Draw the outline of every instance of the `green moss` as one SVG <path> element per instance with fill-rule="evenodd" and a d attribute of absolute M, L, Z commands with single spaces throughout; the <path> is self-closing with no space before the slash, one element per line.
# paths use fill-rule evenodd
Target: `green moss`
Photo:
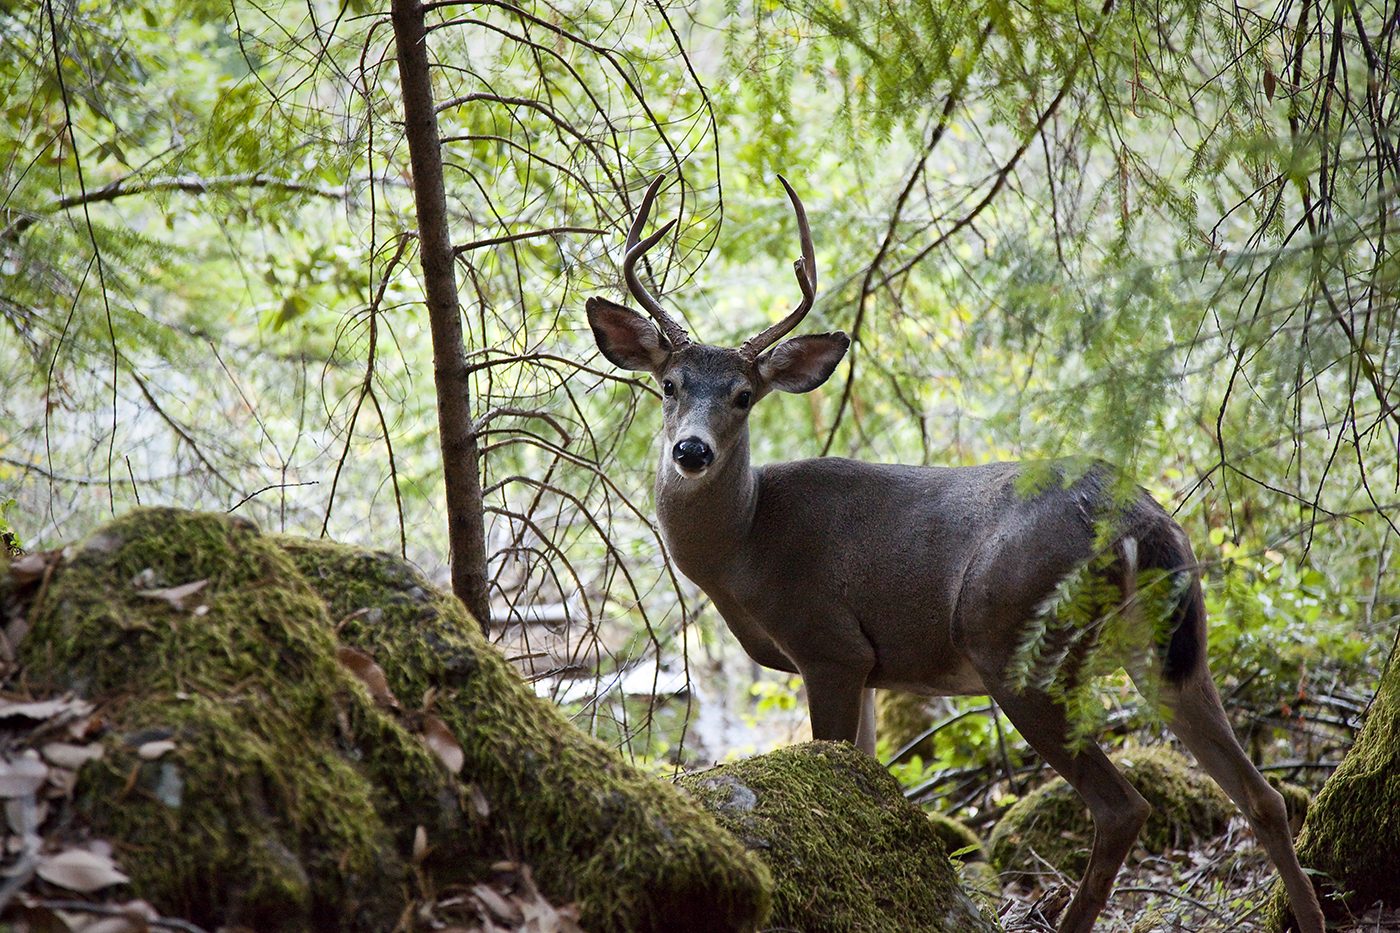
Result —
<path fill-rule="evenodd" d="M 1149 852 L 1157 853 L 1223 832 L 1235 810 L 1227 796 L 1202 772 L 1182 756 L 1164 747 L 1122 749 L 1111 756 L 1116 766 L 1154 808 L 1137 842 Z M 1089 812 L 1075 791 L 1062 778 L 1055 778 L 1026 795 L 1009 809 L 995 827 L 989 840 L 992 861 L 1003 870 L 1030 877 L 1043 872 L 1042 859 L 1065 874 L 1078 875 L 1086 865 L 1093 832 Z"/>
<path fill-rule="evenodd" d="M 1306 788 L 1283 780 L 1271 775 L 1266 775 L 1266 780 L 1283 796 L 1291 831 L 1296 838 L 1300 831 L 1312 801 L 1312 793 Z"/>
<path fill-rule="evenodd" d="M 340 621 L 342 640 L 372 654 L 383 668 L 392 690 L 406 703 L 415 703 L 431 688 L 435 708 L 461 743 L 467 760 L 461 778 L 474 785 L 490 810 L 490 831 L 532 867 L 542 890 L 554 900 L 578 900 L 585 929 L 672 930 L 740 930 L 754 928 L 767 911 L 769 879 L 761 864 L 671 786 L 646 777 L 567 723 L 554 708 L 536 698 L 499 654 L 488 646 L 458 600 L 435 591 L 410 564 L 389 555 L 303 540 L 279 540 Z"/>
<path fill-rule="evenodd" d="M 1303 868 L 1314 872 L 1325 914 L 1336 919 L 1345 915 L 1348 907 L 1361 910 L 1379 901 L 1389 906 L 1400 905 L 1400 794 L 1400 665 L 1392 663 L 1382 678 L 1363 727 L 1352 748 L 1312 801 L 1296 845 Z M 1281 930 L 1289 918 L 1288 901 L 1281 884 L 1277 882 L 1265 912 L 1269 929 Z"/>
<path fill-rule="evenodd" d="M 684 776 L 680 783 L 769 866 L 775 881 L 772 927 L 814 933 L 846 933 L 850 931 L 957 931 L 963 933 L 996 929 L 959 886 L 936 830 L 918 808 L 906 802 L 896 781 L 874 760 L 845 743 L 813 742 Z"/>
<path fill-rule="evenodd" d="M 956 857 L 962 862 L 986 860 L 986 853 L 979 838 L 976 833 L 960 821 L 939 812 L 927 812 L 927 818 L 934 833 L 939 839 L 949 855 L 974 846 L 973 850 Z"/>
<path fill-rule="evenodd" d="M 405 561 L 337 545 L 263 536 L 251 524 L 221 516 L 148 508 L 121 518 L 90 537 L 59 566 L 41 603 L 29 608 L 33 626 L 20 656 L 27 687 L 38 694 L 74 690 L 99 704 L 108 755 L 83 769 L 71 825 L 111 840 L 135 895 L 209 928 L 384 930 L 394 928 L 421 893 L 479 877 L 493 861 L 511 857 L 529 863 L 547 896 L 559 903 L 577 900 L 588 930 L 743 930 L 756 928 L 767 911 L 769 881 L 762 865 L 673 786 L 646 777 L 567 724 L 548 704 L 536 698 L 485 640 L 457 601 L 436 591 Z M 337 661 L 337 624 L 343 640 L 370 653 L 384 670 L 403 709 L 386 712 Z M 462 745 L 466 765 L 452 776 L 416 734 L 428 704 Z M 153 761 L 138 754 L 143 743 L 172 738 L 176 747 Z M 415 833 L 424 828 L 429 848 L 421 866 L 411 866 Z M 179 605 L 167 589 L 203 580 L 205 587 Z"/>
<path fill-rule="evenodd" d="M 390 832 L 384 820 L 392 795 L 431 798 L 447 778 L 422 755 L 416 742 L 374 707 L 362 687 L 341 669 L 324 606 L 283 554 L 250 524 L 216 516 L 155 509 L 133 512 L 90 537 L 57 570 L 20 651 L 28 687 L 39 692 L 75 691 L 99 702 L 109 728 L 107 757 L 84 770 L 76 805 L 94 832 L 113 841 L 135 890 L 165 911 L 211 925 L 234 923 L 261 929 L 333 928 L 375 929 L 392 924 L 400 907 L 377 893 L 404 887 L 404 857 L 412 837 Z M 206 580 L 205 587 L 178 606 L 150 591 Z M 137 754 L 143 742 L 169 737 L 177 747 L 152 762 Z M 393 770 L 392 793 L 374 777 Z M 398 730 L 398 742 L 386 741 L 384 733 Z"/>
<path fill-rule="evenodd" d="M 892 755 L 924 733 L 932 723 L 929 698 L 899 691 L 879 690 L 877 694 L 877 736 Z M 927 759 L 933 756 L 932 739 L 928 739 L 916 746 L 912 753 Z"/>

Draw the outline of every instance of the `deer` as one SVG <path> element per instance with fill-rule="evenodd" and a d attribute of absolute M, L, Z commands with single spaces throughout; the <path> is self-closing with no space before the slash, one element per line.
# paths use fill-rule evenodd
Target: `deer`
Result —
<path fill-rule="evenodd" d="M 802 676 L 813 739 L 849 741 L 868 754 L 875 750 L 874 689 L 885 688 L 935 696 L 988 695 L 1033 748 L 1084 799 L 1095 827 L 1086 870 L 1058 925 L 1059 933 L 1087 933 L 1106 904 L 1115 878 L 1152 808 L 1095 743 L 1071 743 L 1069 718 L 1061 700 L 1042 686 L 1020 682 L 1007 671 L 1029 624 L 1058 584 L 1097 553 L 1095 507 L 1107 494 L 1111 469 L 1103 465 L 1031 493 L 1017 488 L 1025 463 L 930 468 L 824 457 L 753 466 L 748 421 L 754 406 L 772 393 L 809 393 L 829 379 L 851 344 L 841 331 L 787 337 L 812 309 L 818 288 L 815 252 L 804 205 L 790 183 L 778 175 L 795 214 L 802 254 L 793 267 L 802 297 L 794 310 L 735 349 L 696 342 L 644 285 L 637 264 L 675 226 L 675 219 L 641 237 L 665 175 L 650 183 L 627 234 L 622 270 L 629 292 L 650 318 L 601 296 L 587 299 L 586 316 L 601 355 L 622 370 L 651 374 L 661 388 L 663 418 L 654 491 L 659 530 L 675 566 L 705 593 L 749 657 L 766 667 Z M 1111 571 L 1121 575 L 1125 598 L 1141 570 L 1158 570 L 1186 583 L 1175 588 L 1167 631 L 1147 667 L 1170 729 L 1243 813 L 1281 876 L 1301 933 L 1322 933 L 1325 925 L 1317 896 L 1296 855 L 1282 798 L 1254 767 L 1232 730 L 1209 669 L 1200 570 L 1185 532 L 1147 492 L 1136 486 L 1129 502 L 1116 504 Z"/>

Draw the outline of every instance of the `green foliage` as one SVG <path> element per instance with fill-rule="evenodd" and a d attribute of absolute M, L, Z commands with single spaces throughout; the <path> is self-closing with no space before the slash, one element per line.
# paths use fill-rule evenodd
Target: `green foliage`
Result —
<path fill-rule="evenodd" d="M 1152 7 L 1073 2 L 888 4 L 871 0 L 711 0 L 683 7 L 577 0 L 550 6 L 443 8 L 431 38 L 438 99 L 497 94 L 441 110 L 449 201 L 482 438 L 497 594 L 512 612 L 562 604 L 599 672 L 679 650 L 690 590 L 664 568 L 647 498 L 657 412 L 644 381 L 621 378 L 597 359 L 580 310 L 585 295 L 618 287 L 619 244 L 646 178 L 671 173 L 654 217 L 681 221 L 646 273 L 703 340 L 737 342 L 791 307 L 795 227 L 771 173 L 782 170 L 806 199 L 823 285 L 806 329 L 853 331 L 851 362 L 809 396 L 764 401 L 752 415 L 757 462 L 830 452 L 876 460 L 948 465 L 998 459 L 1107 458 L 1149 487 L 1203 546 L 1215 663 L 1238 702 L 1296 711 L 1325 683 L 1367 693 L 1395 625 L 1391 557 L 1397 268 L 1388 230 L 1395 165 L 1384 119 L 1398 92 L 1375 53 L 1385 8 L 1309 1 L 1266 12 L 1182 0 Z M 444 566 L 430 340 L 424 323 L 391 43 L 381 4 L 10 4 L 0 9 L 0 431 L 0 497 L 28 547 L 58 545 L 138 500 L 239 508 L 269 525 L 394 546 L 432 568 Z M 1089 640 L 1113 642 L 1110 622 L 1067 580 L 1054 601 L 1087 629 L 1042 612 L 1020 659 L 1032 683 Z M 983 760 L 996 735 L 989 717 L 968 717 L 927 764 Z M 1086 724 L 1102 717 L 1106 695 L 1061 689 Z M 760 698 L 757 722 L 796 701 L 791 687 Z M 646 721 L 613 697 L 617 722 Z M 1142 603 L 1171 586 L 1140 580 Z M 507 235 L 572 229 L 482 246 Z"/>
<path fill-rule="evenodd" d="M 18 531 L 11 524 L 7 514 L 16 506 L 16 501 L 12 496 L 0 500 L 0 544 L 4 549 L 7 556 L 18 556 L 23 553 L 23 542 Z"/>

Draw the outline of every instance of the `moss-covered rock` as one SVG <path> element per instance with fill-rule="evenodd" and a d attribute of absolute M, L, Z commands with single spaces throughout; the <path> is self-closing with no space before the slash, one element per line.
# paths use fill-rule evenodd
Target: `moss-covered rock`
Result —
<path fill-rule="evenodd" d="M 543 892 L 556 902 L 577 901 L 588 930 L 753 929 L 767 911 L 764 868 L 679 792 L 628 767 L 537 699 L 490 647 L 457 601 L 436 591 L 405 561 L 340 546 L 264 536 L 251 524 L 223 516 L 152 509 L 135 511 L 96 532 L 60 563 L 29 616 L 33 626 L 19 650 L 24 682 L 33 693 L 72 690 L 96 702 L 107 728 L 105 758 L 83 767 L 72 828 L 109 839 L 136 895 L 205 926 L 241 925 L 260 930 L 392 929 L 417 894 L 420 879 L 435 887 L 476 877 L 494 860 L 512 856 L 532 865 Z M 342 641 L 369 653 L 383 669 L 402 708 L 385 708 L 336 658 Z M 455 776 L 421 740 L 418 728 L 429 715 L 441 717 L 462 747 L 465 766 Z M 415 865 L 414 839 L 421 826 L 429 844 Z M 151 741 L 169 738 L 175 748 L 153 758 Z"/>
<path fill-rule="evenodd" d="M 505 661 L 487 645 L 460 602 L 433 589 L 411 565 L 391 555 L 301 539 L 279 539 L 279 543 L 325 600 L 345 642 L 369 653 L 379 662 L 394 693 L 409 703 L 434 690 L 433 705 L 463 747 L 467 759 L 460 778 L 474 785 L 507 847 L 530 864 L 544 893 L 579 902 L 586 929 L 725 930 L 752 926 L 766 911 L 768 877 L 756 860 L 746 855 L 670 785 L 644 777 L 563 720 L 551 706 L 535 698 Z"/>
<path fill-rule="evenodd" d="M 891 755 L 920 737 L 933 723 L 932 698 L 900 691 L 880 690 L 876 693 L 877 736 Z M 911 754 L 916 754 L 928 759 L 934 753 L 933 740 L 929 738 L 922 741 L 912 749 Z"/>
<path fill-rule="evenodd" d="M 1400 905 L 1400 798 L 1400 664 L 1391 663 L 1382 678 L 1360 734 L 1342 762 L 1313 799 L 1297 841 L 1298 856 L 1304 868 L 1313 871 L 1324 913 L 1337 919 L 1350 909 L 1363 910 L 1378 901 L 1388 906 Z M 1283 885 L 1277 882 L 1266 911 L 1268 929 L 1282 930 L 1292 919 Z"/>
<path fill-rule="evenodd" d="M 681 784 L 766 863 L 774 878 L 772 927 L 811 933 L 850 933 L 854 931 L 940 931 L 966 933 L 997 929 L 959 886 L 942 841 L 925 814 L 905 800 L 897 782 L 873 759 L 845 743 L 811 742 L 681 777 Z"/>
<path fill-rule="evenodd" d="M 1222 833 L 1236 810 L 1228 798 L 1212 780 L 1178 753 L 1164 747 L 1123 749 L 1109 757 L 1154 809 L 1139 837 L 1138 844 L 1150 852 L 1158 853 Z M 1028 794 L 1013 805 L 995 826 L 989 840 L 992 861 L 1004 871 L 1031 877 L 1044 871 L 1043 860 L 1065 874 L 1078 875 L 1086 866 L 1093 833 L 1089 812 L 1076 792 L 1058 776 Z"/>
<path fill-rule="evenodd" d="M 949 854 L 963 852 L 957 858 L 964 862 L 986 860 L 986 852 L 980 839 L 974 831 L 960 821 L 939 812 L 929 812 L 927 816 L 931 827 L 942 843 Z"/>
<path fill-rule="evenodd" d="M 1284 799 L 1289 824 L 1292 834 L 1296 837 L 1301 830 L 1312 800 L 1312 793 L 1306 788 L 1270 775 L 1266 775 L 1266 779 L 1272 787 L 1280 793 Z"/>

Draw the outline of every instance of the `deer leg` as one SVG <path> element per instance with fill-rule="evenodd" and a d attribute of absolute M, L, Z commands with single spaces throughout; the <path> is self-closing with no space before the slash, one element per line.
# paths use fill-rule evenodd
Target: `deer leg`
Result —
<path fill-rule="evenodd" d="M 1152 809 L 1148 803 L 1112 764 L 1100 748 L 1091 744 L 1075 752 L 1068 749 L 1068 726 L 1063 707 L 1042 692 L 1028 690 L 1022 694 L 1004 690 L 992 693 L 995 700 L 1032 747 L 1071 785 L 1088 806 L 1095 829 L 1089 861 L 1079 887 L 1061 919 L 1058 933 L 1089 933 L 1105 904 L 1117 873 Z"/>
<path fill-rule="evenodd" d="M 865 695 L 864 672 L 853 673 L 851 668 L 831 667 L 810 668 L 802 670 L 807 695 L 813 739 L 844 741 L 859 744 Z M 871 733 L 873 751 L 873 727 Z"/>
<path fill-rule="evenodd" d="M 1324 925 L 1323 915 L 1312 883 L 1301 867 L 1293 844 L 1282 797 L 1258 772 L 1236 739 L 1209 673 L 1203 666 L 1180 685 L 1163 684 L 1163 697 L 1172 713 L 1168 725 L 1196 758 L 1200 765 L 1241 809 L 1282 878 L 1298 928 L 1303 933 L 1322 933 Z"/>
<path fill-rule="evenodd" d="M 875 752 L 876 734 L 876 718 L 875 689 L 867 688 L 862 691 L 860 717 L 858 725 L 856 741 L 856 746 L 866 753 L 873 756 Z"/>

